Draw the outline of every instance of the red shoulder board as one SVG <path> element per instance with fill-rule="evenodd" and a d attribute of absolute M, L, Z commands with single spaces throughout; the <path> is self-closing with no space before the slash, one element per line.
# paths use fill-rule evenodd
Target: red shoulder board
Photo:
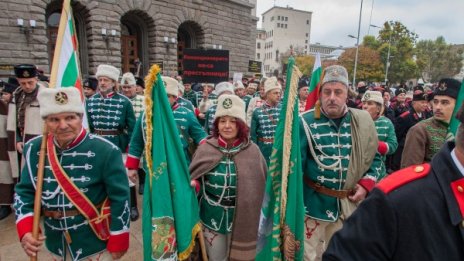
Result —
<path fill-rule="evenodd" d="M 431 168 L 430 164 L 427 163 L 419 165 L 415 165 L 402 169 L 391 174 L 379 182 L 376 187 L 383 191 L 383 192 L 387 194 L 395 189 L 413 181 L 427 176 Z"/>
<path fill-rule="evenodd" d="M 408 114 L 409 116 L 410 111 L 407 111 L 403 113 L 399 116 L 403 118 L 407 116 Z"/>

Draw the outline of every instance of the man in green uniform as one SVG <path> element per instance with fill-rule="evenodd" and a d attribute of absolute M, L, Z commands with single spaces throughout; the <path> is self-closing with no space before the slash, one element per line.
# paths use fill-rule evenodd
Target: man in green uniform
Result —
<path fill-rule="evenodd" d="M 282 88 L 276 77 L 271 77 L 264 82 L 265 101 L 263 105 L 255 110 L 252 115 L 250 132 L 251 140 L 257 144 L 261 151 L 268 165 L 270 160 L 274 138 L 275 131 L 279 120 L 281 109 L 281 92 Z"/>
<path fill-rule="evenodd" d="M 192 103 L 194 107 L 196 107 L 198 106 L 197 101 L 197 94 L 192 88 L 192 87 L 191 83 L 183 83 L 184 88 L 184 92 L 183 97 L 188 100 Z"/>
<path fill-rule="evenodd" d="M 186 159 L 189 164 L 191 157 L 189 150 L 189 143 L 193 143 L 198 146 L 207 136 L 205 132 L 194 115 L 190 110 L 178 105 L 176 101 L 178 93 L 178 84 L 176 80 L 170 77 L 162 77 L 165 84 L 167 95 L 172 108 L 174 117 L 179 133 L 179 137 L 183 146 Z M 128 172 L 129 178 L 134 182 L 137 178 L 137 170 L 144 151 L 146 139 L 146 125 L 144 113 L 137 121 L 130 143 L 126 162 L 126 166 L 129 170 Z"/>
<path fill-rule="evenodd" d="M 375 126 L 371 116 L 365 111 L 348 108 L 346 102 L 348 95 L 348 73 L 344 67 L 337 65 L 326 67 L 321 85 L 319 101 L 321 105 L 320 111 L 308 110 L 300 115 L 300 143 L 304 181 L 304 186 L 303 190 L 306 215 L 305 222 L 305 260 L 320 260 L 322 253 L 334 232 L 341 228 L 344 219 L 348 217 L 360 202 L 374 186 L 378 175 L 375 170 L 379 161 L 373 161 L 375 157 L 381 157 L 376 153 L 378 142 Z"/>
<path fill-rule="evenodd" d="M 245 103 L 245 111 L 247 110 L 249 102 L 253 97 L 250 95 L 248 95 L 242 82 L 240 81 L 238 81 L 233 84 L 234 86 L 234 91 L 236 95 L 242 99 Z"/>
<path fill-rule="evenodd" d="M 44 217 L 44 230 L 37 240 L 32 235 L 34 201 L 41 143 L 44 136 L 39 136 L 31 140 L 24 145 L 25 165 L 21 174 L 21 181 L 17 184 L 14 201 L 17 229 L 21 245 L 28 256 L 35 256 L 44 242 L 51 255 L 48 260 L 108 260 L 119 259 L 127 251 L 129 244 L 129 193 L 127 177 L 121 156 L 121 152 L 117 146 L 98 136 L 88 133 L 82 126 L 84 109 L 79 92 L 75 87 L 64 87 L 59 89 L 44 89 L 39 91 L 40 116 L 44 120 L 49 132 L 47 139 L 47 150 L 44 167 L 44 176 L 42 196 L 42 213 Z"/>
<path fill-rule="evenodd" d="M 444 78 L 439 81 L 439 84 L 433 94 L 432 102 L 433 108 L 433 117 L 422 121 L 413 126 L 407 133 L 401 162 L 401 167 L 403 168 L 414 165 L 430 162 L 432 158 L 440 149 L 446 140 L 452 139 L 453 137 L 448 136 L 448 127 L 456 103 L 456 99 L 459 93 L 461 83 L 457 80 L 450 78 Z"/>
<path fill-rule="evenodd" d="M 98 135 L 106 139 L 116 145 L 123 153 L 122 157 L 125 158 L 128 145 L 135 123 L 135 115 L 131 101 L 126 97 L 118 93 L 118 83 L 120 72 L 116 67 L 102 64 L 98 66 L 96 76 L 98 83 L 98 93 L 87 100 L 87 113 L 90 132 Z M 135 184 L 130 182 L 131 192 L 131 220 L 134 221 L 138 219 L 139 215 L 137 207 Z"/>

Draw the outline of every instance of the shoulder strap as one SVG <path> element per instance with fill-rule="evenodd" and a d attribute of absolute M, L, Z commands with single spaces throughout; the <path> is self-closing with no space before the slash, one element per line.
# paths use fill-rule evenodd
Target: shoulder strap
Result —
<path fill-rule="evenodd" d="M 100 229 L 94 227 L 94 222 L 100 223 L 99 220 L 105 219 L 109 213 L 105 214 L 104 216 L 100 215 L 97 209 L 93 203 L 79 189 L 68 176 L 60 164 L 56 154 L 56 149 L 54 144 L 52 135 L 48 135 L 47 140 L 47 152 L 48 160 L 50 164 L 52 172 L 57 181 L 57 182 L 67 197 L 85 218 L 90 221 L 90 225 L 91 225 L 97 235 L 101 238 L 109 237 L 109 231 L 104 232 Z M 102 209 L 103 210 L 108 207 L 109 200 L 105 199 Z"/>

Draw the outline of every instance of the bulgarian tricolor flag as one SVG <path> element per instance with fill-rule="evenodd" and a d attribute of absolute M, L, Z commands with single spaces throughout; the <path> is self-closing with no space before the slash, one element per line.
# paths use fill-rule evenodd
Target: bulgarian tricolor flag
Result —
<path fill-rule="evenodd" d="M 309 94 L 306 101 L 305 111 L 306 111 L 314 107 L 319 97 L 319 92 L 320 84 L 322 77 L 322 68 L 321 64 L 320 53 L 317 53 L 313 69 L 309 88 L 308 90 Z"/>
<path fill-rule="evenodd" d="M 84 100 L 84 97 L 82 87 L 82 83 L 78 55 L 78 43 L 77 38 L 70 0 L 64 0 L 58 31 L 56 46 L 54 52 L 54 56 L 50 79 L 50 87 L 52 88 L 75 87 L 80 91 L 82 100 Z M 83 119 L 84 128 L 88 129 L 88 123 L 87 118 L 84 114 L 84 121 Z"/>

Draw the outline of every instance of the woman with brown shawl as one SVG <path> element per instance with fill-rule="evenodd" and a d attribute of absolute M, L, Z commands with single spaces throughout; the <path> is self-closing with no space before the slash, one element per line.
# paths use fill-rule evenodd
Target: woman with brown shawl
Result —
<path fill-rule="evenodd" d="M 199 146 L 192 160 L 190 167 L 192 181 L 199 190 L 200 208 L 200 217 L 203 224 L 203 229 L 207 252 L 210 260 L 255 260 L 257 233 L 259 223 L 260 209 L 264 192 L 266 171 L 266 163 L 258 147 L 249 138 L 249 131 L 245 118 L 245 103 L 236 95 L 221 95 L 218 100 L 213 129 L 213 135 L 209 137 L 205 143 Z"/>

